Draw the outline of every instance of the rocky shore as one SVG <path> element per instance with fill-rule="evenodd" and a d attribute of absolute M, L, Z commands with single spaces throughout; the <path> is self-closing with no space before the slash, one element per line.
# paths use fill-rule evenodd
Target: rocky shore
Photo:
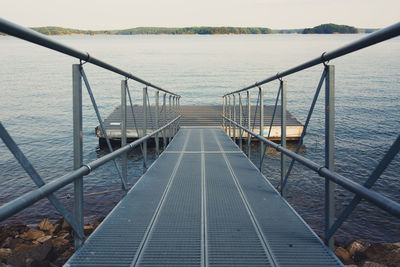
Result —
<path fill-rule="evenodd" d="M 12 224 L 5 226 L 0 226 L 0 267 L 19 266 L 40 267 L 53 267 L 62 266 L 74 252 L 73 243 L 73 231 L 69 224 L 63 219 L 58 220 L 54 224 L 46 218 L 35 227 L 29 227 L 25 225 L 17 224 Z M 345 244 L 340 244 L 335 248 L 335 253 L 346 266 L 353 267 L 400 267 L 400 242 L 396 243 L 368 243 L 360 240 L 356 240 Z M 85 235 L 88 236 L 93 232 L 103 219 L 98 219 L 93 223 L 84 226 Z"/>
<path fill-rule="evenodd" d="M 350 267 L 354 267 L 358 266 L 363 267 L 400 267 L 400 242 L 394 243 L 369 243 L 359 240 L 354 240 L 346 245 L 338 246 L 334 251 L 336 255 L 346 266 Z"/>
<path fill-rule="evenodd" d="M 0 267 L 19 266 L 40 267 L 51 267 L 62 266 L 74 252 L 73 237 L 73 231 L 69 224 L 63 219 L 59 220 L 54 224 L 46 218 L 35 227 L 30 227 L 20 224 L 12 224 L 5 226 L 0 226 Z M 84 226 L 85 235 L 89 236 L 100 223 L 103 219 L 99 219 L 92 224 Z"/>

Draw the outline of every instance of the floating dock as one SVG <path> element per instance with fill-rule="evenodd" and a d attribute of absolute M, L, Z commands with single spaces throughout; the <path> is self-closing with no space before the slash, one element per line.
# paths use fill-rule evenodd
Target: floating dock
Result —
<path fill-rule="evenodd" d="M 182 116 L 180 120 L 180 126 L 212 126 L 221 127 L 222 123 L 222 106 L 205 106 L 188 105 L 180 107 L 180 112 Z M 128 140 L 135 140 L 143 134 L 142 128 L 144 119 L 142 106 L 134 105 L 133 110 L 135 115 L 133 117 L 131 106 L 127 106 L 127 136 Z M 105 129 L 108 136 L 111 140 L 119 141 L 121 137 L 121 107 L 117 106 L 104 120 Z M 287 111 L 286 121 L 287 125 L 287 140 L 298 140 L 301 136 L 304 127 L 303 123 L 299 120 L 291 113 Z M 281 115 L 280 106 L 277 106 L 276 113 L 271 130 L 270 139 L 276 141 L 280 141 L 281 137 Z M 265 105 L 264 108 L 264 136 L 267 137 L 269 128 L 271 122 L 274 106 Z M 259 108 L 257 112 L 255 105 L 251 107 L 252 112 L 250 121 L 252 126 L 251 129 L 255 132 L 259 132 Z M 147 133 L 151 133 L 155 128 L 155 107 L 152 106 L 148 111 L 147 124 Z M 159 114 L 160 121 L 159 128 L 178 114 L 166 112 L 167 118 L 168 119 L 164 120 L 162 109 Z M 103 140 L 104 138 L 98 125 L 96 128 L 96 136 Z M 243 110 L 243 122 L 247 123 L 247 111 Z M 236 129 L 236 137 L 239 137 L 239 129 Z M 239 112 L 237 107 L 236 113 L 237 121 Z M 247 133 L 243 132 L 242 136 L 247 138 Z M 233 129 L 230 136 L 233 137 Z M 169 133 L 167 132 L 167 138 Z"/>
<path fill-rule="evenodd" d="M 70 259 L 65 266 L 182 266 L 186 267 L 229 266 L 326 266 L 343 266 L 333 253 L 325 246 L 317 236 L 252 163 L 230 139 L 220 127 L 216 128 L 182 127 L 167 148 L 75 254 Z"/>

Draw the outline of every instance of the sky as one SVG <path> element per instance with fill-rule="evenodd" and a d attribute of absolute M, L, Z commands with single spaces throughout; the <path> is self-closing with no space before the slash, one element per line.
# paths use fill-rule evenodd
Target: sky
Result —
<path fill-rule="evenodd" d="M 313 27 L 325 23 L 345 24 L 361 28 L 379 28 L 391 25 L 400 20 L 400 0 L 0 0 L 0 17 L 27 27 L 44 26 L 58 26 L 72 28 L 97 30 L 106 29 L 122 29 L 143 26 L 183 27 L 188 26 L 219 26 L 266 27 L 274 29 L 283 29 Z"/>

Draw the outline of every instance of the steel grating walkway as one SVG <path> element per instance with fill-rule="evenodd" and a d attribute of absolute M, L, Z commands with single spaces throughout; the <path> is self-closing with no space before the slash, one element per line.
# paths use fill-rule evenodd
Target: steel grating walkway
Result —
<path fill-rule="evenodd" d="M 222 130 L 218 128 L 182 128 L 165 151 L 160 156 L 127 195 L 113 210 L 85 243 L 83 247 L 74 254 L 65 266 L 303 266 L 342 266 L 339 260 L 326 248 L 312 231 Z"/>

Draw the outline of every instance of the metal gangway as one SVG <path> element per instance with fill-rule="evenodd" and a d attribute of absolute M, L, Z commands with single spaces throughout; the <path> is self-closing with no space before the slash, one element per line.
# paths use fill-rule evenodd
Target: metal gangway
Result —
<path fill-rule="evenodd" d="M 152 84 L 92 56 L 64 45 L 40 34 L 0 18 L 0 31 L 76 58 L 81 62 L 73 65 L 73 132 L 74 170 L 46 184 L 1 123 L 0 137 L 39 188 L 16 198 L 0 207 L 0 220 L 4 220 L 40 200 L 47 197 L 74 229 L 76 252 L 65 266 L 324 266 L 342 266 L 340 262 L 332 252 L 334 234 L 361 200 L 366 200 L 396 217 L 400 218 L 400 204 L 370 189 L 400 150 L 400 134 L 363 185 L 356 183 L 334 171 L 334 67 L 328 61 L 400 35 L 400 22 L 331 52 L 327 52 L 314 59 L 250 86 L 223 95 L 222 127 L 180 127 L 180 95 L 176 94 Z M 88 239 L 83 235 L 83 179 L 94 170 L 113 160 L 126 195 Z M 295 161 L 319 174 L 325 181 L 325 234 L 323 242 L 285 200 L 288 179 Z M 312 101 L 299 145 L 294 152 L 286 148 L 286 83 L 284 77 L 319 64 L 323 65 L 322 75 Z M 84 67 L 87 62 L 123 76 L 121 83 L 121 148 L 114 151 L 110 144 Z M 92 162 L 84 163 L 82 155 L 82 79 L 88 92 L 102 131 L 109 145 L 110 153 Z M 298 152 L 323 84 L 325 84 L 325 164 L 321 165 L 301 156 Z M 272 81 L 280 81 L 274 108 L 281 109 L 281 144 L 273 143 L 264 133 L 263 117 L 264 95 L 261 86 Z M 128 85 L 129 80 L 143 84 L 143 115 L 143 127 L 135 130 L 140 138 L 128 144 L 126 140 L 126 110 L 132 107 L 130 92 Z M 262 174 L 262 166 L 267 148 L 278 150 L 281 155 L 281 180 L 278 192 Z M 136 147 L 141 147 L 146 172 L 132 188 L 127 182 L 127 160 L 126 153 Z M 334 185 L 338 185 L 355 194 L 354 198 L 340 215 L 334 213 Z M 74 213 L 70 214 L 53 193 L 70 183 L 74 183 Z M 258 89 L 259 133 L 253 132 L 250 123 L 251 106 L 249 89 Z M 249 160 L 251 136 L 260 142 L 260 165 L 256 166 Z M 147 128 L 150 106 L 148 89 L 155 89 L 154 116 L 156 130 L 149 132 Z M 147 166 L 147 142 L 155 137 L 157 159 L 151 166 Z M 166 108 L 174 117 L 169 121 L 163 120 Z M 244 133 L 246 133 L 247 151 L 243 153 Z M 159 102 L 159 94 L 164 94 L 162 108 Z M 247 105 L 243 105 L 242 96 L 246 92 Z M 121 156 L 122 163 L 120 167 L 114 160 Z M 168 106 L 165 100 L 167 95 L 173 99 Z M 286 157 L 291 158 L 291 163 L 286 167 Z M 164 146 L 161 154 L 160 143 Z"/>

